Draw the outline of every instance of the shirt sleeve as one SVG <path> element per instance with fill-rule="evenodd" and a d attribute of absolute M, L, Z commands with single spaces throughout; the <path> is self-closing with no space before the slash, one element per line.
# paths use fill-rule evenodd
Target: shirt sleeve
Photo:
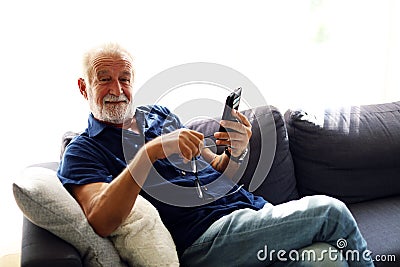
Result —
<path fill-rule="evenodd" d="M 69 144 L 66 149 L 58 170 L 57 175 L 63 185 L 80 185 L 97 182 L 104 182 L 109 183 L 113 180 L 113 175 L 106 164 L 105 156 L 103 151 L 84 138 L 80 136 Z"/>

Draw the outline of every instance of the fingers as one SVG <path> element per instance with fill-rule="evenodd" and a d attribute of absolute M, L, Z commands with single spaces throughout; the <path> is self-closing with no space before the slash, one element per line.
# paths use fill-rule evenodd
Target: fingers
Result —
<path fill-rule="evenodd" d="M 245 115 L 235 110 L 232 110 L 232 115 L 236 117 L 241 123 L 247 127 L 251 127 L 251 123 L 250 122 Z"/>
<path fill-rule="evenodd" d="M 228 146 L 232 148 L 234 150 L 239 150 L 239 152 L 243 150 L 247 147 L 248 141 L 249 140 L 246 134 L 235 132 L 230 132 L 228 133 L 223 133 L 221 134 L 225 137 L 222 139 L 218 139 L 216 140 L 216 144 L 222 146 Z"/>
<path fill-rule="evenodd" d="M 251 127 L 251 123 L 248 127 L 244 124 L 238 122 L 228 121 L 221 121 L 220 124 L 225 128 L 233 130 L 234 131 L 224 132 L 216 132 L 214 135 L 215 138 L 219 140 L 236 139 L 240 139 L 244 138 L 249 140 L 252 134 Z M 243 122 L 249 123 L 249 122 L 246 117 L 246 121 Z"/>
<path fill-rule="evenodd" d="M 223 120 L 219 123 L 225 128 L 233 130 L 228 132 L 216 132 L 214 135 L 217 140 L 216 143 L 218 145 L 223 145 L 231 147 L 232 151 L 232 155 L 236 156 L 241 154 L 247 146 L 249 141 L 252 134 L 251 128 L 251 124 L 246 116 L 235 110 L 231 113 L 239 121 L 233 121 Z"/>
<path fill-rule="evenodd" d="M 190 161 L 193 157 L 200 155 L 201 150 L 204 145 L 203 140 L 204 140 L 204 136 L 203 134 L 193 130 L 183 129 L 181 129 L 179 135 L 179 151 L 180 155 L 184 158 L 184 162 Z"/>
<path fill-rule="evenodd" d="M 154 150 L 155 154 L 155 158 L 159 159 L 167 157 L 171 155 L 176 154 L 180 155 L 186 163 L 196 156 L 199 155 L 201 150 L 204 145 L 203 141 L 204 139 L 204 135 L 196 131 L 187 129 L 179 129 L 174 131 L 167 134 L 162 135 L 152 141 L 151 141 L 161 146 L 159 148 Z"/>
<path fill-rule="evenodd" d="M 244 133 L 246 132 L 246 128 L 251 128 L 251 125 L 248 119 L 244 115 L 239 112 L 235 111 L 232 111 L 232 115 L 236 118 L 236 121 L 225 120 L 221 120 L 220 123 L 220 125 L 226 129 L 230 129 L 235 131 L 238 132 Z"/>
<path fill-rule="evenodd" d="M 196 137 L 201 140 L 205 139 L 204 138 L 204 134 L 197 131 L 184 128 L 180 129 L 181 133 L 186 133 L 190 136 Z"/>

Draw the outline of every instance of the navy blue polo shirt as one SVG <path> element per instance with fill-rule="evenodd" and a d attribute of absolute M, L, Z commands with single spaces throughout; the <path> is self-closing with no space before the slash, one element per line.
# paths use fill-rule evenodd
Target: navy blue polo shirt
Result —
<path fill-rule="evenodd" d="M 198 176 L 207 193 L 207 200 L 200 198 L 196 190 L 195 177 L 192 171 L 190 163 L 184 163 L 176 154 L 166 159 L 158 160 L 154 163 L 140 194 L 153 204 L 159 212 L 163 222 L 172 235 L 179 255 L 207 230 L 210 225 L 221 217 L 239 209 L 246 208 L 257 210 L 263 207 L 266 202 L 262 197 L 255 196 L 234 184 L 231 179 L 215 170 L 201 157 L 197 158 Z M 80 135 L 74 138 L 66 149 L 58 170 L 57 175 L 64 186 L 73 185 L 80 185 L 97 182 L 109 183 L 121 173 L 143 144 L 161 135 L 183 127 L 179 119 L 166 108 L 161 106 L 155 105 L 151 106 L 141 106 L 136 109 L 135 115 L 140 134 L 105 124 L 96 120 L 91 113 L 88 120 L 88 128 Z"/>

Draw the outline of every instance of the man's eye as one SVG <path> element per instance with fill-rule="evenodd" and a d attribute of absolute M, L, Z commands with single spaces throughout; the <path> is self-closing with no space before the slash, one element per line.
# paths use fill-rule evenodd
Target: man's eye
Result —
<path fill-rule="evenodd" d="M 124 83 L 130 83 L 130 79 L 126 78 L 121 78 L 120 81 Z"/>
<path fill-rule="evenodd" d="M 105 82 L 110 81 L 110 78 L 106 77 L 102 77 L 104 78 L 99 78 L 100 83 L 101 82 Z"/>

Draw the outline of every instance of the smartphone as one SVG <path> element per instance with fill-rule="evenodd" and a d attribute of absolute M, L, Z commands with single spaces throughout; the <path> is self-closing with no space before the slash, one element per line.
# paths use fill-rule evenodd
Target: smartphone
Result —
<path fill-rule="evenodd" d="M 231 113 L 233 109 L 238 110 L 239 105 L 240 103 L 242 88 L 240 87 L 236 89 L 227 97 L 222 117 L 222 121 L 223 120 L 237 121 L 235 117 L 233 117 Z M 226 132 L 233 131 L 231 129 L 220 126 L 219 132 Z"/>

